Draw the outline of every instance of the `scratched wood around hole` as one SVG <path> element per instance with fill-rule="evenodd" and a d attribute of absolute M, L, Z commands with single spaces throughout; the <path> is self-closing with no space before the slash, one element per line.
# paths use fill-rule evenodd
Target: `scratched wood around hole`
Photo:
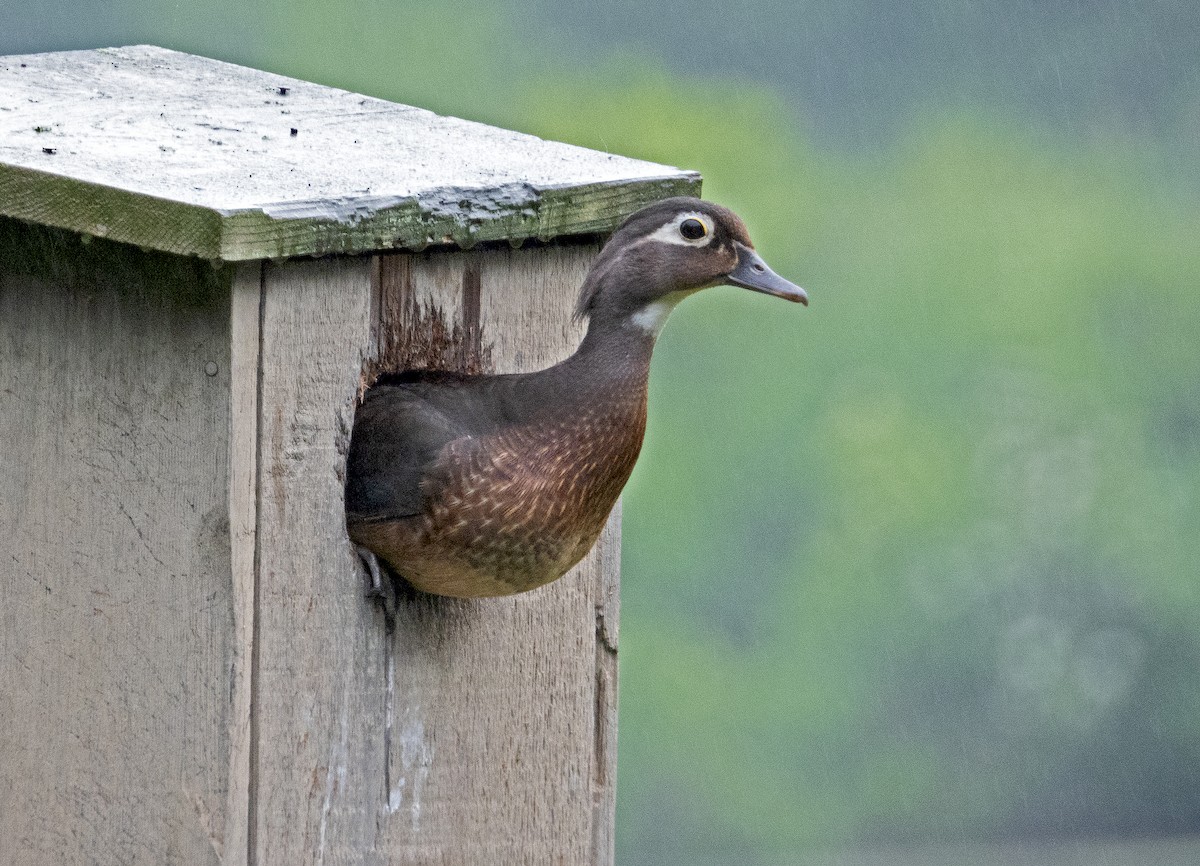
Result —
<path fill-rule="evenodd" d="M 100 241 L 85 246 L 67 232 L 0 221 L 0 658 L 0 865 L 219 863 L 245 815 L 228 812 L 231 735 L 230 671 L 234 664 L 226 484 L 229 422 L 229 277 L 205 264 Z"/>

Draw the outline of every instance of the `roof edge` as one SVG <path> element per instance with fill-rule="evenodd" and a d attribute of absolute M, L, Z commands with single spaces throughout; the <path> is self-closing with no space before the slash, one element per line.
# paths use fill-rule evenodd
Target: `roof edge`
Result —
<path fill-rule="evenodd" d="M 162 251 L 214 260 L 233 261 L 423 249 L 432 245 L 453 245 L 465 249 L 486 241 L 550 240 L 555 237 L 609 232 L 639 207 L 672 195 L 699 195 L 702 179 L 697 172 L 681 171 L 656 177 L 537 189 L 525 184 L 509 184 L 491 188 L 444 188 L 415 197 L 350 197 L 345 199 L 284 202 L 251 209 L 219 210 L 94 183 L 26 167 L 0 164 L 0 215 Z"/>

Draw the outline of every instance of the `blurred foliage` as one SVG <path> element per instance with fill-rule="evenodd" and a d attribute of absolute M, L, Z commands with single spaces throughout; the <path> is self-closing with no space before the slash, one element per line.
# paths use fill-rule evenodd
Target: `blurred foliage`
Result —
<path fill-rule="evenodd" d="M 704 7 L 614 5 L 606 12 L 533 0 L 456 11 L 431 3 L 352 2 L 172 5 L 127 1 L 151 40 L 593 147 L 702 170 L 706 196 L 736 208 L 774 268 L 810 289 L 808 311 L 731 288 L 709 290 L 678 309 L 656 352 L 648 442 L 626 497 L 618 857 L 621 863 L 774 863 L 805 847 L 907 840 L 1200 832 L 1200 351 L 1200 223 L 1194 175 L 1180 175 L 1179 145 L 1196 126 L 1195 6 L 1164 1 L 1052 10 L 1041 3 L 930 4 L 872 19 L 872 4 L 743 3 L 706 29 Z"/>
<path fill-rule="evenodd" d="M 1200 736 L 1189 715 L 1197 709 L 1200 440 L 1200 297 L 1200 217 L 1123 146 L 1074 150 L 977 111 L 927 118 L 883 160 L 814 150 L 779 99 L 749 85 L 675 78 L 624 63 L 536 90 L 534 132 L 702 169 L 708 195 L 748 214 L 758 244 L 773 265 L 811 288 L 814 306 L 805 313 L 728 288 L 705 293 L 678 310 L 657 351 L 648 446 L 626 499 L 620 834 L 639 862 L 747 862 L 747 850 L 775 859 L 802 844 L 1023 834 L 1195 832 L 1200 822 Z"/>

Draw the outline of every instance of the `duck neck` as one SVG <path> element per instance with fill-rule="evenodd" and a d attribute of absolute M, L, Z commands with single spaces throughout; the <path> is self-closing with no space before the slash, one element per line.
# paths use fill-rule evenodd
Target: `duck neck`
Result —
<path fill-rule="evenodd" d="M 669 293 L 632 310 L 594 309 L 590 316 L 588 330 L 576 354 L 595 369 L 612 371 L 619 376 L 639 375 L 643 377 L 648 373 L 652 352 L 659 334 L 674 307 L 695 290 Z"/>
<path fill-rule="evenodd" d="M 644 414 L 648 389 L 648 380 L 653 350 L 659 333 L 674 306 L 691 292 L 679 292 L 664 296 L 639 308 L 618 310 L 609 305 L 599 305 L 590 311 L 587 331 L 575 353 L 559 364 L 545 371 L 527 384 L 547 395 L 544 405 L 562 408 L 568 404 L 576 411 L 607 407 L 621 415 L 631 411 Z"/>
<path fill-rule="evenodd" d="M 646 391 L 652 355 L 658 333 L 666 313 L 657 311 L 646 312 L 640 311 L 629 316 L 619 317 L 594 316 L 590 319 L 588 329 L 578 349 L 564 364 L 573 380 L 580 383 L 581 396 L 616 389 L 632 394 Z"/>

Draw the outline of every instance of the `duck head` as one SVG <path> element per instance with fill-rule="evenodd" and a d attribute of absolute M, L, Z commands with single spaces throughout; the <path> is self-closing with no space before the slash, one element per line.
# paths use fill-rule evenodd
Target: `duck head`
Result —
<path fill-rule="evenodd" d="M 717 285 L 734 285 L 807 305 L 806 292 L 772 271 L 755 250 L 742 219 L 725 207 L 690 197 L 676 197 L 661 200 L 633 214 L 617 229 L 599 255 L 583 285 L 576 311 L 577 317 L 590 319 L 593 326 L 600 324 L 639 328 L 656 335 L 674 306 L 693 292 Z"/>

